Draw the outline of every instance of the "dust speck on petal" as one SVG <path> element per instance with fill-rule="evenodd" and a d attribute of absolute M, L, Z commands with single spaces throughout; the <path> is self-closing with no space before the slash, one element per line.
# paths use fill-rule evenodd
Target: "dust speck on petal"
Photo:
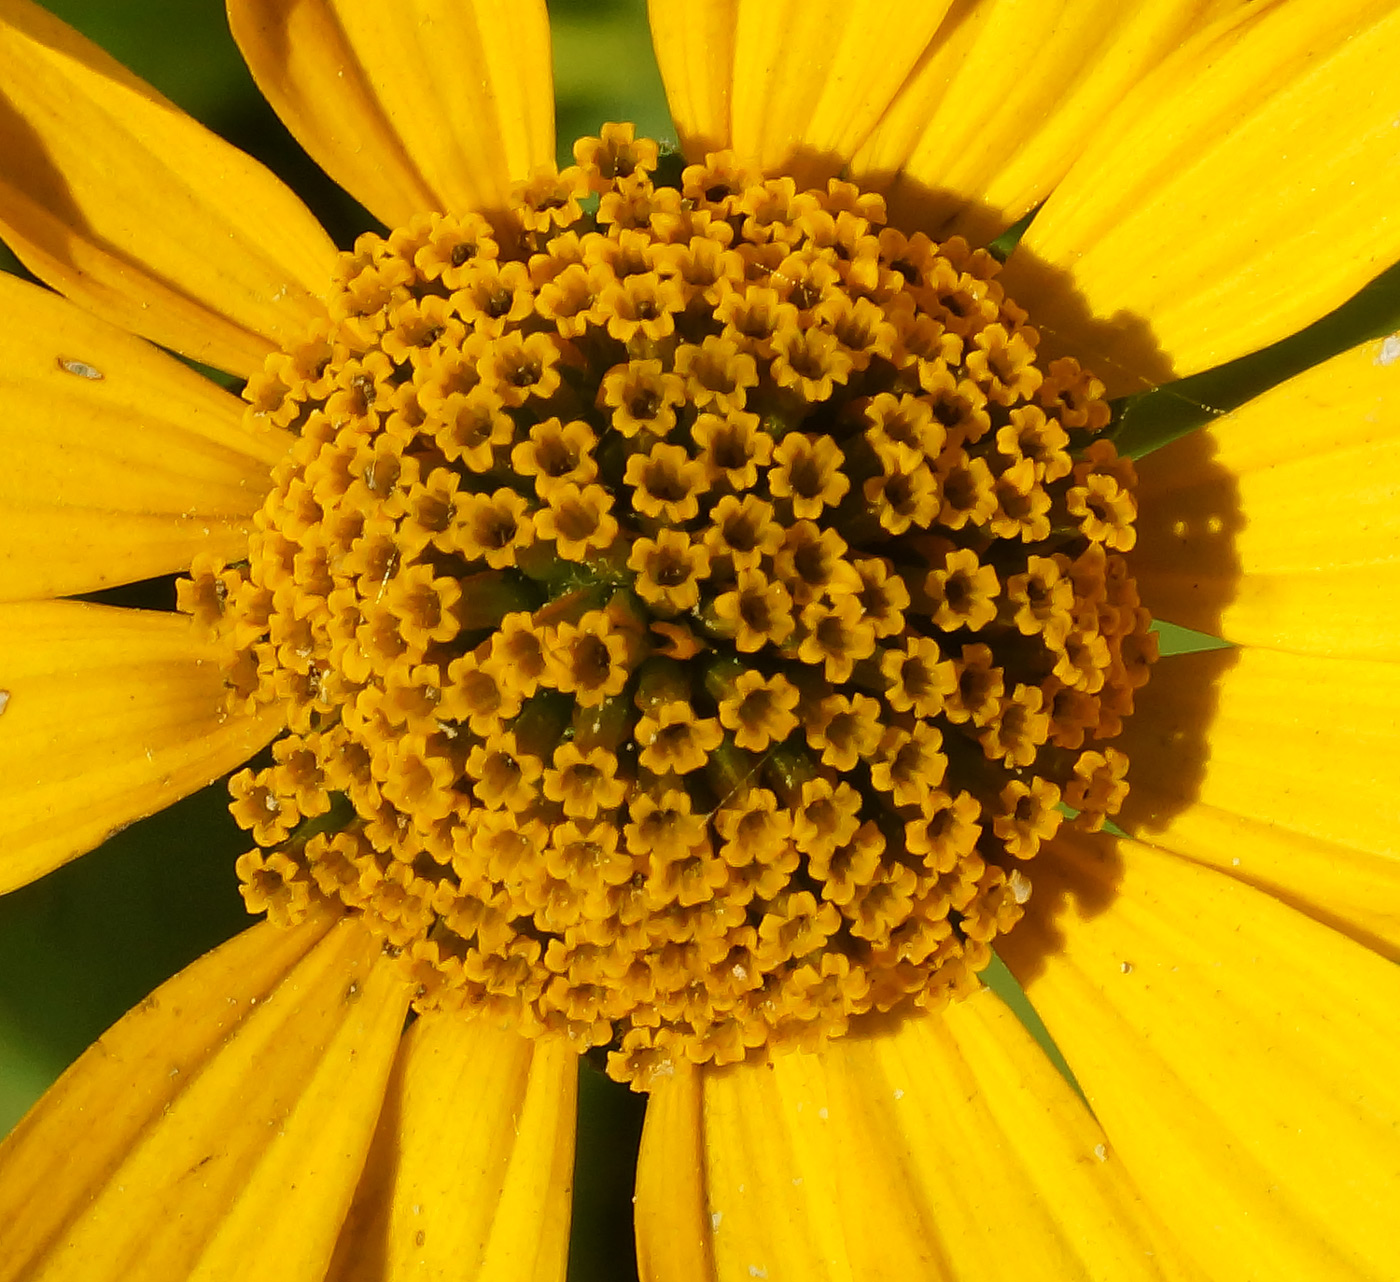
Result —
<path fill-rule="evenodd" d="M 1400 359 L 1400 334 L 1393 334 L 1386 338 L 1383 342 L 1375 362 L 1382 366 L 1388 366 Z"/>
<path fill-rule="evenodd" d="M 59 357 L 58 362 L 59 367 L 72 375 L 94 381 L 102 380 L 105 376 L 99 369 L 85 362 Z"/>

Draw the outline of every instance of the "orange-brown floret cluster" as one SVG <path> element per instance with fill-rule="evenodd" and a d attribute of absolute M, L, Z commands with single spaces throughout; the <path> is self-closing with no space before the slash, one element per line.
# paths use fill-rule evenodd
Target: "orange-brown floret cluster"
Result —
<path fill-rule="evenodd" d="M 680 1058 L 721 1064 L 838 1035 L 863 1013 L 938 1004 L 969 989 L 1031 892 L 1025 865 L 1070 812 L 1093 828 L 1122 804 L 1126 758 L 1110 746 L 1156 652 L 1122 554 L 1133 545 L 1133 468 L 1101 434 L 1111 418 L 1099 383 L 1070 359 L 1037 364 L 1037 333 L 999 287 L 991 255 L 883 226 L 883 201 L 840 181 L 806 192 L 717 155 L 661 185 L 657 146 L 613 125 L 577 146 L 578 166 L 523 185 L 507 217 L 430 215 L 346 254 L 327 319 L 248 386 L 249 420 L 294 432 L 242 565 L 196 564 L 182 605 L 227 641 L 230 707 L 281 703 L 290 723 L 264 763 L 232 779 L 233 813 L 258 844 L 238 864 L 249 908 L 289 922 L 325 899 L 363 916 L 415 977 L 419 1006 L 479 1012 L 607 1051 L 610 1072 L 643 1088 Z"/>

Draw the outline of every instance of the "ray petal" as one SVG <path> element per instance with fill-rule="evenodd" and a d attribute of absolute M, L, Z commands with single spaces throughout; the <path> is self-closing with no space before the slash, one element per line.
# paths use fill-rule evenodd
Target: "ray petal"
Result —
<path fill-rule="evenodd" d="M 1400 172 L 1393 163 L 1400 80 L 1390 73 L 1400 52 L 1400 12 L 1386 0 L 1291 0 L 1288 4 L 1253 5 L 1201 32 L 1139 83 L 1043 207 L 1006 267 L 1007 292 L 1031 311 L 1049 346 L 1083 356 L 1116 394 L 1213 367 L 1289 335 L 1336 307 L 1400 256 L 1400 222 L 1393 217 Z"/>
<path fill-rule="evenodd" d="M 93 847 L 115 831 L 210 783 L 262 748 L 282 726 L 276 710 L 257 716 L 228 716 L 224 706 L 224 686 L 216 648 L 195 638 L 190 620 L 183 616 L 68 602 L 0 605 L 0 890 L 15 889 Z"/>
<path fill-rule="evenodd" d="M 562 1039 L 528 1039 L 455 1011 L 423 1015 L 409 1032 L 390 1081 L 385 1107 L 362 1181 L 339 1244 L 327 1282 L 389 1282 L 425 1276 L 471 1282 L 564 1282 L 568 1251 L 578 1056 Z"/>
<path fill-rule="evenodd" d="M 1118 744 L 1129 754 L 1131 791 L 1118 823 L 1133 836 L 1209 864 L 1262 888 L 1400 961 L 1400 795 L 1394 783 L 1400 776 L 1400 665 L 1324 658 L 1247 648 L 1172 657 L 1159 662 Z"/>
<path fill-rule="evenodd" d="M 999 948 L 1060 1047 L 1116 1152 L 1151 1205 L 1214 1282 L 1279 1277 L 1375 1282 L 1400 1275 L 1400 1238 L 1393 1232 L 1400 1142 L 1400 970 L 1367 949 L 1252 887 L 1186 860 L 1133 843 L 1081 837 L 1057 842 L 1036 858 L 1029 913 Z"/>
<path fill-rule="evenodd" d="M 1233 413 L 1153 453 L 1140 467 L 1138 543 L 1131 560 L 1145 603 L 1155 615 L 1236 642 L 1341 658 L 1400 659 L 1400 426 L 1392 409 L 1400 389 L 1400 337 L 1362 344 L 1281 384 Z"/>
<path fill-rule="evenodd" d="M 350 0 L 309 0 L 290 6 L 279 0 L 227 0 L 231 27 L 257 83 L 294 135 L 325 170 L 391 227 L 404 225 L 415 213 L 502 209 L 513 184 L 554 163 L 553 94 L 549 28 L 543 0 L 506 5 L 490 0 L 400 0 L 385 6 Z"/>
<path fill-rule="evenodd" d="M 938 26 L 951 0 L 846 0 L 842 3 L 815 3 L 811 0 L 741 0 L 736 30 L 732 98 L 733 146 L 741 155 L 755 159 L 767 174 L 791 174 L 802 185 L 821 181 L 841 171 L 893 97 Z"/>
<path fill-rule="evenodd" d="M 874 131 L 853 157 L 849 175 L 860 184 L 887 191 L 891 221 L 907 229 L 919 228 L 941 238 L 958 233 L 979 244 L 990 241 L 1045 199 L 1114 107 L 1143 75 L 1179 45 L 1184 35 L 1239 5 L 1236 0 L 959 0 L 947 14 L 940 29 Z"/>
<path fill-rule="evenodd" d="M 638 1183 L 639 1252 L 646 1282 L 791 1276 L 814 1279 L 915 1278 L 954 1282 L 1065 1282 L 1198 1277 L 1173 1258 L 1173 1246 L 1147 1213 L 1090 1114 L 1001 1000 L 986 990 L 944 1011 L 838 1039 L 815 1054 L 786 1053 L 768 1065 L 704 1071 L 685 1066 L 656 1090 L 647 1118 Z M 704 1171 L 698 1187 L 683 1173 L 673 1196 L 677 1172 Z"/>
<path fill-rule="evenodd" d="M 372 935 L 348 919 L 329 929 L 323 918 L 286 932 L 264 925 L 252 928 L 176 976 L 106 1034 L 33 1109 L 0 1151 L 0 1202 L 8 1229 L 0 1279 L 34 1282 L 100 1282 L 137 1276 L 231 1281 L 254 1276 L 320 1282 L 364 1161 L 407 1010 L 407 987 Z"/>
<path fill-rule="evenodd" d="M 730 102 L 733 83 L 734 36 L 740 0 L 648 0 L 648 15 L 653 44 L 681 150 L 688 160 L 699 161 L 708 153 L 729 147 L 731 138 Z"/>
<path fill-rule="evenodd" d="M 634 1218 L 640 1282 L 713 1282 L 717 1278 L 712 1238 L 724 1216 L 717 1223 L 709 1204 L 705 1162 L 706 1143 L 702 1072 L 690 1064 L 681 1064 L 671 1078 L 658 1083 L 648 1097 L 638 1162 Z"/>
<path fill-rule="evenodd" d="M 245 376 L 258 369 L 268 352 L 295 341 L 324 309 L 319 297 L 329 288 L 336 249 L 297 197 L 261 165 L 210 133 L 64 23 L 29 0 L 0 2 L 0 60 L 6 68 L 4 101 L 0 108 L 0 141 L 8 177 L 0 183 L 0 234 L 34 273 L 109 321 L 210 365 Z"/>
<path fill-rule="evenodd" d="M 93 590 L 184 569 L 201 550 L 231 561 L 244 556 L 251 518 L 270 485 L 270 467 L 284 452 L 290 436 L 275 429 L 254 433 L 243 428 L 240 401 L 157 349 L 91 316 L 52 292 L 0 274 L 0 394 L 7 410 L 0 428 L 7 467 L 0 474 L 0 503 L 6 514 L 6 535 L 0 550 L 0 599 L 34 599 Z"/>
<path fill-rule="evenodd" d="M 843 0 L 749 0 L 693 6 L 686 0 L 653 0 L 649 7 L 658 60 L 687 158 L 695 160 L 717 145 L 731 147 L 772 175 L 791 175 L 801 186 L 820 182 L 840 172 L 893 98 L 952 0 Z"/>

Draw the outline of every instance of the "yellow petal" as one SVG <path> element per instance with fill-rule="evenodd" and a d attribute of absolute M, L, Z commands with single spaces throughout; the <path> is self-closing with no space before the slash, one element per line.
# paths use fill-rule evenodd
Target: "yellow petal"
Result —
<path fill-rule="evenodd" d="M 373 5 L 346 0 L 310 0 L 289 6 L 280 0 L 228 0 L 231 27 L 257 82 L 293 134 L 326 171 L 390 226 L 402 225 L 416 212 L 502 209 L 513 184 L 554 163 L 553 89 L 549 29 L 543 0 L 504 5 L 487 0 L 405 0 Z"/>
<path fill-rule="evenodd" d="M 980 244 L 989 241 L 1044 200 L 1125 93 L 1191 31 L 1239 4 L 1240 0 L 965 0 L 955 5 L 909 79 L 851 163 L 851 178 L 887 192 L 892 223 L 945 237 L 959 233 Z"/>
<path fill-rule="evenodd" d="M 1171 1247 L 1148 1217 L 1093 1118 L 1010 1011 L 987 990 L 937 1016 L 924 1015 L 835 1041 L 819 1053 L 781 1055 L 770 1065 L 715 1071 L 684 1067 L 655 1091 L 648 1110 L 638 1184 L 639 1255 L 646 1280 L 699 1280 L 710 1252 L 714 1278 L 783 1277 L 810 1279 L 925 1278 L 964 1282 L 1065 1282 L 1196 1277 L 1170 1258 Z M 687 1170 L 704 1170 L 704 1188 L 698 1199 Z M 670 1190 L 681 1172 L 679 1197 Z"/>
<path fill-rule="evenodd" d="M 730 99 L 733 82 L 734 37 L 740 0 L 648 0 L 648 15 L 654 49 L 681 150 L 689 160 L 698 161 L 707 153 L 731 146 Z"/>
<path fill-rule="evenodd" d="M 1132 843 L 1086 838 L 1059 842 L 1036 857 L 1030 911 L 1000 948 L 1063 1053 L 1116 1152 L 1153 1208 L 1213 1282 L 1276 1279 L 1379 1282 L 1400 1276 L 1400 1241 L 1394 1215 L 1400 1152 L 1400 968 L 1251 887 L 1187 861 Z"/>
<path fill-rule="evenodd" d="M 434 209 L 440 204 L 412 161 L 388 116 L 370 77 L 350 44 L 333 3 L 304 3 L 288 7 L 282 0 L 227 0 L 229 26 L 258 87 L 292 133 L 320 166 L 388 227 L 404 226 L 416 214 Z"/>
<path fill-rule="evenodd" d="M 0 153 L 7 158 L 0 188 L 0 234 L 30 269 L 79 303 L 127 329 L 216 367 L 246 375 L 258 368 L 269 351 L 298 339 L 323 306 L 336 249 L 300 201 L 264 168 L 201 127 L 76 32 L 28 0 L 0 2 L 0 61 L 5 67 L 6 110 L 0 120 Z"/>
<path fill-rule="evenodd" d="M 241 402 L 159 350 L 89 315 L 52 292 L 0 274 L 0 396 L 6 408 L 0 427 L 6 465 L 0 473 L 0 505 L 6 513 L 5 539 L 0 545 L 0 600 L 33 599 L 86 591 L 183 569 L 200 550 L 232 560 L 245 556 L 250 519 L 270 485 L 270 471 L 291 438 L 281 431 L 249 432 L 243 428 Z"/>
<path fill-rule="evenodd" d="M 1274 388 L 1232 414 L 1154 453 L 1140 467 L 1138 543 L 1131 559 L 1145 602 L 1156 615 L 1233 641 L 1330 656 L 1394 660 L 1400 653 L 1400 427 L 1392 408 L 1400 392 L 1400 338 L 1363 344 Z"/>
<path fill-rule="evenodd" d="M 1400 187 L 1393 122 L 1400 116 L 1400 12 L 1387 0 L 1290 0 L 1288 4 L 1253 5 L 1207 30 L 1143 79 L 1048 200 L 1007 265 L 1004 284 L 1056 346 L 1084 356 L 1116 392 L 1210 368 L 1284 337 L 1333 309 L 1400 256 L 1400 222 L 1393 213 Z"/>
<path fill-rule="evenodd" d="M 711 1238 L 718 1228 L 708 1198 L 702 1071 L 685 1062 L 677 1067 L 673 1077 L 659 1082 L 648 1096 L 637 1168 L 634 1223 L 640 1282 L 711 1282 L 717 1277 Z"/>
<path fill-rule="evenodd" d="M 0 892 L 23 885 L 100 843 L 111 833 L 210 783 L 263 747 L 281 727 L 278 709 L 256 716 L 227 716 L 217 648 L 196 639 L 190 621 L 182 616 L 67 602 L 0 605 Z"/>
<path fill-rule="evenodd" d="M 732 147 L 768 173 L 793 175 L 804 186 L 840 172 L 890 102 L 952 0 L 752 0 L 694 4 L 692 0 L 652 0 L 649 6 L 659 65 L 687 158 L 696 159 L 716 146 Z"/>
<path fill-rule="evenodd" d="M 323 920 L 286 932 L 256 926 L 172 979 L 100 1040 L 35 1107 L 0 1152 L 0 1205 L 5 1211 L 7 1250 L 0 1267 L 3 1282 L 98 1282 L 135 1277 L 235 1281 L 251 1277 L 320 1282 L 365 1159 L 407 1007 L 408 992 L 398 970 L 359 922 L 343 920 L 328 932 Z"/>
<path fill-rule="evenodd" d="M 563 1282 L 567 1263 L 573 1167 L 578 1056 L 563 1039 L 528 1039 L 462 1013 L 441 1013 L 422 1016 L 409 1032 L 389 1084 L 384 1112 L 327 1282 L 393 1282 L 409 1278 L 464 1282 Z"/>
<path fill-rule="evenodd" d="M 1209 864 L 1261 888 L 1400 960 L 1400 788 L 1400 738 L 1400 665 L 1321 658 L 1242 648 L 1171 657 L 1158 663 L 1119 744 L 1129 754 L 1131 791 L 1118 823 L 1134 836 Z"/>
<path fill-rule="evenodd" d="M 189 966 L 120 1021 L 57 1082 L 0 1147 L 0 1217 L 6 1225 L 6 1255 L 0 1259 L 0 1277 L 6 1282 L 22 1274 L 80 1209 L 90 1192 L 100 1188 L 144 1133 L 188 1086 L 193 1073 L 217 1051 L 228 1035 L 324 936 L 332 921 L 323 915 L 289 932 L 264 923 L 252 927 Z M 72 1160 L 80 1152 L 81 1166 Z"/>

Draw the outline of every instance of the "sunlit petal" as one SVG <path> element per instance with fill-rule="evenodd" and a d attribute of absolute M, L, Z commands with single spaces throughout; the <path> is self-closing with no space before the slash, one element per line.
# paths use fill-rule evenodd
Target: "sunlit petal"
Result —
<path fill-rule="evenodd" d="M 718 1070 L 682 1066 L 652 1094 L 638 1175 L 638 1242 L 644 1282 L 789 1276 L 816 1279 L 923 1278 L 962 1282 L 977 1279 L 1148 1279 L 1194 1277 L 1156 1226 L 1087 1110 L 998 997 L 984 991 L 935 1015 L 922 1015 L 837 1040 L 816 1054 L 794 1053 L 765 1064 Z"/>
<path fill-rule="evenodd" d="M 6 108 L 0 115 L 0 150 L 6 155 L 6 176 L 0 183 L 0 231 L 13 250 L 37 275 L 110 321 L 211 365 L 247 376 L 269 352 L 296 339 L 323 309 L 319 300 L 329 287 L 335 247 L 299 200 L 267 170 L 196 123 L 80 35 L 29 0 L 6 0 L 0 8 L 0 59 L 6 67 Z"/>
<path fill-rule="evenodd" d="M 1031 912 L 1001 949 L 1066 1058 L 1109 1140 L 1149 1202 L 1214 1282 L 1279 1277 L 1373 1280 L 1400 1274 L 1400 1241 L 1392 1231 L 1397 1127 L 1400 1122 L 1400 970 L 1374 953 L 1259 891 L 1186 860 L 1129 842 L 1085 839 L 1057 844 L 1037 857 Z"/>
<path fill-rule="evenodd" d="M 406 1011 L 408 993 L 396 968 L 360 924 L 345 920 L 326 933 L 326 921 L 318 918 L 289 933 L 265 925 L 253 928 L 169 981 L 97 1043 L 35 1108 L 0 1150 L 0 1200 L 7 1227 L 0 1279 L 53 1282 L 100 1282 L 131 1277 L 226 1279 L 275 1276 L 293 1282 L 320 1282 L 368 1148 Z"/>
<path fill-rule="evenodd" d="M 513 184 L 554 162 L 553 98 L 548 21 L 542 0 L 506 6 L 486 0 L 399 0 L 389 5 L 370 5 L 349 0 L 314 0 L 289 6 L 276 0 L 227 0 L 231 27 L 257 83 L 294 135 L 326 171 L 390 226 L 403 225 L 415 214 L 502 208 Z"/>
<path fill-rule="evenodd" d="M 561 1039 L 533 1040 L 493 1027 L 490 1020 L 453 1012 L 426 1015 L 410 1029 L 390 1082 L 378 1130 L 328 1278 L 332 1282 L 388 1282 L 424 1276 L 470 1282 L 562 1282 L 567 1260 L 573 1168 L 577 1056 Z"/>
<path fill-rule="evenodd" d="M 1239 5 L 1240 0 L 965 0 L 952 6 L 938 32 L 872 134 L 851 159 L 850 176 L 865 185 L 887 190 L 893 220 L 941 236 L 957 233 L 984 244 L 1043 201 L 1124 96 L 1143 75 L 1177 47 L 1185 34 Z"/>
<path fill-rule="evenodd" d="M 255 716 L 229 716 L 217 647 L 195 638 L 189 620 L 182 616 L 67 602 L 0 605 L 0 889 L 14 889 L 93 847 L 114 832 L 211 782 L 262 748 L 282 726 L 278 708 Z"/>
<path fill-rule="evenodd" d="M 1131 790 L 1119 823 L 1133 835 L 1209 864 L 1266 889 L 1372 946 L 1400 959 L 1400 792 L 1400 747 L 1394 729 L 1400 722 L 1400 665 L 1315 657 L 1245 648 L 1172 657 L 1159 663 L 1119 743 L 1129 756 Z"/>
<path fill-rule="evenodd" d="M 200 551 L 235 561 L 245 555 L 251 518 L 271 484 L 270 470 L 291 438 L 279 430 L 252 433 L 243 428 L 241 403 L 173 358 L 85 313 L 58 295 L 0 275 L 0 392 L 6 408 L 1 425 L 6 467 L 0 473 L 0 502 L 6 514 L 5 538 L 0 547 L 0 599 L 33 599 L 108 587 L 186 568 Z"/>
<path fill-rule="evenodd" d="M 1006 267 L 1006 287 L 1058 346 L 1091 360 L 1114 391 L 1132 390 L 1214 366 L 1283 338 L 1338 306 L 1400 255 L 1394 122 L 1400 114 L 1400 80 L 1389 73 L 1400 53 L 1400 14 L 1385 0 L 1296 0 L 1287 4 L 1249 7 L 1198 36 L 1139 84 L 1043 207 Z"/>

